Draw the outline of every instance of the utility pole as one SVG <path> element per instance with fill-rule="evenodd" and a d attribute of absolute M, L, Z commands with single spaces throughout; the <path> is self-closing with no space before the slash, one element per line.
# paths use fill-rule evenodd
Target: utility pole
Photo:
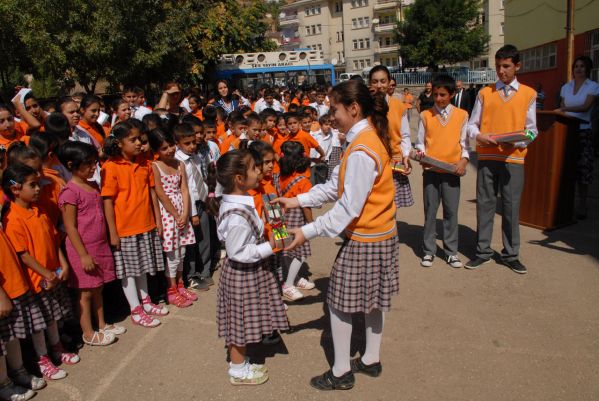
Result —
<path fill-rule="evenodd" d="M 565 81 L 568 82 L 572 77 L 572 66 L 574 58 L 574 24 L 575 4 L 575 0 L 567 0 L 567 6 L 566 39 L 567 51 L 566 74 Z"/>

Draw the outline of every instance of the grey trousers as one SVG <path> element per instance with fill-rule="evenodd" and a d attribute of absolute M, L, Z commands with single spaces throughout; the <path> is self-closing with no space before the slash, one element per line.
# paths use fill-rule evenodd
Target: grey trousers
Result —
<path fill-rule="evenodd" d="M 524 181 L 524 165 L 497 161 L 482 160 L 478 162 L 477 187 L 477 247 L 476 256 L 485 259 L 490 259 L 493 255 L 491 244 L 493 229 L 493 225 L 497 199 L 497 192 L 501 194 L 502 216 L 502 231 L 503 249 L 500 257 L 505 261 L 513 261 L 518 259 L 520 245 L 519 216 L 520 202 Z"/>
<path fill-rule="evenodd" d="M 185 265 L 187 265 L 189 270 L 188 271 L 187 278 L 196 277 L 206 278 L 210 276 L 211 260 L 212 256 L 211 251 L 210 219 L 213 218 L 206 213 L 204 206 L 200 201 L 196 205 L 200 215 L 200 226 L 193 226 L 194 232 L 196 239 L 196 244 L 187 246 L 187 251 L 185 257 Z"/>
<path fill-rule="evenodd" d="M 424 209 L 425 219 L 423 237 L 423 250 L 425 255 L 435 255 L 437 248 L 436 239 L 437 235 L 436 222 L 437 211 L 441 202 L 443 209 L 443 242 L 445 255 L 448 256 L 456 255 L 458 251 L 458 212 L 460 193 L 460 177 L 453 174 L 440 173 L 432 171 L 423 171 L 424 205 Z"/>

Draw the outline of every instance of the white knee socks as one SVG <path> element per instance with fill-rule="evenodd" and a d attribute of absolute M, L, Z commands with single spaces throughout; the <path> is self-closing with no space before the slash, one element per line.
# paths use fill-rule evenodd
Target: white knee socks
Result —
<path fill-rule="evenodd" d="M 303 263 L 303 261 L 293 258 L 290 264 L 288 272 L 288 275 L 285 283 L 285 287 L 290 287 L 294 285 L 295 281 L 296 278 L 301 267 Z"/>
<path fill-rule="evenodd" d="M 366 338 L 366 349 L 364 354 L 362 357 L 362 362 L 367 365 L 369 365 L 380 361 L 380 350 L 384 321 L 384 313 L 377 308 L 369 313 L 365 314 Z"/>
<path fill-rule="evenodd" d="M 186 251 L 186 248 L 183 246 L 178 249 L 168 252 L 166 252 L 167 264 L 167 271 L 166 273 L 167 277 L 174 278 L 177 276 L 177 272 L 183 271 L 183 263 Z"/>
<path fill-rule="evenodd" d="M 126 277 L 122 279 L 122 286 L 124 294 L 130 306 L 130 309 L 133 310 L 140 305 L 140 303 L 137 292 L 136 281 L 134 277 Z"/>
<path fill-rule="evenodd" d="M 334 364 L 332 368 L 333 374 L 338 378 L 350 370 L 350 361 L 352 325 L 352 318 L 350 313 L 345 313 L 337 310 L 329 306 L 330 313 L 331 327 L 334 349 Z"/>

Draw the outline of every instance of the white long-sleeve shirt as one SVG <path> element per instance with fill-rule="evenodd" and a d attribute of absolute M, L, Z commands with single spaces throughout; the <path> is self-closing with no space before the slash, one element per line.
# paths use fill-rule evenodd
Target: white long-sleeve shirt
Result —
<path fill-rule="evenodd" d="M 318 236 L 336 237 L 356 218 L 360 215 L 376 179 L 378 172 L 374 160 L 364 152 L 358 150 L 353 152 L 348 156 L 344 179 L 344 188 L 342 196 L 338 199 L 338 177 L 340 165 L 334 169 L 331 179 L 323 184 L 314 186 L 309 192 L 297 196 L 301 207 L 318 207 L 327 202 L 336 201 L 335 205 L 325 214 L 316 218 L 315 221 L 302 227 L 303 235 L 309 240 Z M 361 131 L 369 126 L 368 120 L 363 119 L 353 126 L 346 135 L 347 144 L 351 143 Z"/>
<path fill-rule="evenodd" d="M 468 121 L 466 120 L 461 128 L 460 141 L 460 145 L 462 149 L 461 156 L 463 158 L 469 158 L 468 148 L 467 150 L 466 142 L 468 131 Z M 424 127 L 423 120 L 420 118 L 418 134 L 417 140 L 415 146 L 416 149 L 425 153 L 426 155 L 425 142 L 425 134 L 426 128 Z M 455 108 L 456 107 L 450 104 L 443 109 L 442 109 L 435 105 L 434 107 L 438 113 L 442 115 L 446 112 L 450 119 L 454 116 L 452 113 Z"/>
<path fill-rule="evenodd" d="M 409 121 L 407 115 L 409 109 L 405 110 L 402 116 L 401 129 L 401 134 L 402 138 L 401 145 L 402 152 L 404 157 L 408 157 L 410 153 L 412 147 L 411 138 L 410 126 Z"/>
<path fill-rule="evenodd" d="M 196 207 L 196 201 L 206 201 L 208 194 L 208 189 L 201 171 L 201 161 L 197 154 L 192 155 L 188 155 L 178 148 L 175 154 L 176 159 L 184 163 L 191 203 L 191 216 L 197 216 L 199 212 Z"/>
<path fill-rule="evenodd" d="M 468 124 L 468 134 L 470 138 L 475 139 L 480 133 L 480 127 L 482 115 L 482 101 L 481 96 L 477 96 Z M 525 129 L 533 131 L 536 135 L 537 131 L 536 116 L 536 102 L 534 100 L 529 104 L 526 115 Z M 504 86 L 509 86 L 510 90 L 518 91 L 520 84 L 515 77 L 514 80 L 508 85 L 498 80 L 495 85 L 497 90 L 503 90 Z"/>
<path fill-rule="evenodd" d="M 236 214 L 232 214 L 225 217 L 220 223 L 217 228 L 217 233 L 220 240 L 224 242 L 227 255 L 231 260 L 242 263 L 254 263 L 273 255 L 273 251 L 269 242 L 265 242 L 260 244 L 255 244 L 258 240 L 254 231 L 251 226 L 245 218 Z M 249 196 L 223 194 L 219 212 L 221 215 L 228 210 L 233 209 L 244 209 L 251 215 L 254 222 L 257 226 L 261 235 L 263 234 L 264 224 L 258 215 L 254 205 L 253 197 Z"/>
<path fill-rule="evenodd" d="M 265 109 L 267 108 L 271 108 L 278 112 L 283 112 L 285 111 L 283 107 L 279 101 L 275 99 L 273 99 L 273 103 L 274 104 L 270 105 L 263 99 L 265 98 L 260 98 L 256 103 L 254 107 L 254 111 L 259 114 L 260 113 Z"/>

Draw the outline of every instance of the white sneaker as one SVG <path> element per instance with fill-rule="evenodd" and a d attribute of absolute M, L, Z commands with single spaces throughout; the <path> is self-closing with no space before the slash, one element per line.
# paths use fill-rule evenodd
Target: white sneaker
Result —
<path fill-rule="evenodd" d="M 229 368 L 229 377 L 231 385 L 258 385 L 262 384 L 268 380 L 268 373 L 263 371 L 254 369 L 250 364 L 246 363 L 240 372 L 236 369 Z"/>
<path fill-rule="evenodd" d="M 292 286 L 288 287 L 284 287 L 283 290 L 283 294 L 284 298 L 290 301 L 296 301 L 303 298 L 304 296 L 295 286 Z"/>
<path fill-rule="evenodd" d="M 431 267 L 433 264 L 434 256 L 432 255 L 425 255 L 420 262 L 421 266 L 426 267 Z"/>
<path fill-rule="evenodd" d="M 455 268 L 460 268 L 464 265 L 462 263 L 457 256 L 458 255 L 451 255 L 446 258 L 447 263 L 452 267 Z"/>
<path fill-rule="evenodd" d="M 311 290 L 315 288 L 315 283 L 305 279 L 306 278 L 300 278 L 300 279 L 296 285 L 296 287 L 302 289 L 307 290 Z"/>

